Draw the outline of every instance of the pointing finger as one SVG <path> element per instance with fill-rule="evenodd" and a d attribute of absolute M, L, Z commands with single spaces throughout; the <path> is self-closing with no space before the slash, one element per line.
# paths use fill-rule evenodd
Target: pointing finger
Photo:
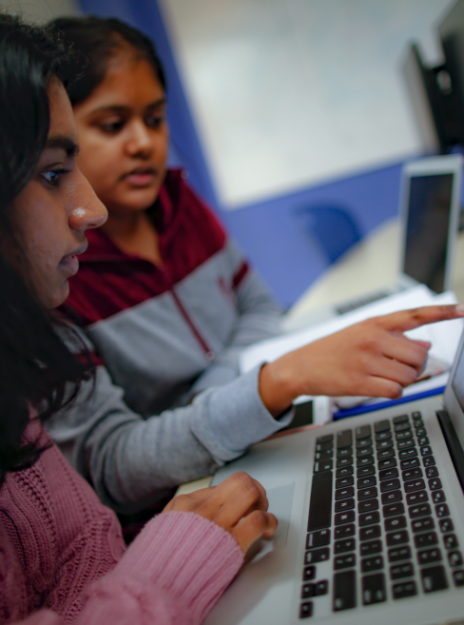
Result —
<path fill-rule="evenodd" d="M 463 304 L 453 305 L 431 306 L 401 311 L 380 317 L 377 319 L 381 326 L 388 331 L 395 331 L 404 332 L 424 325 L 441 321 L 455 319 L 464 317 L 464 305 Z"/>

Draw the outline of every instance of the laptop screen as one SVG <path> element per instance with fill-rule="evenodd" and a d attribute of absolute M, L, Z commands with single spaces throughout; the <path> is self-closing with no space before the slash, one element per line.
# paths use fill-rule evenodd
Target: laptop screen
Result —
<path fill-rule="evenodd" d="M 424 284 L 437 293 L 442 293 L 444 290 L 448 235 L 451 215 L 454 175 L 450 173 L 443 174 L 411 176 L 409 180 L 409 188 L 407 212 L 406 241 L 403 273 Z"/>

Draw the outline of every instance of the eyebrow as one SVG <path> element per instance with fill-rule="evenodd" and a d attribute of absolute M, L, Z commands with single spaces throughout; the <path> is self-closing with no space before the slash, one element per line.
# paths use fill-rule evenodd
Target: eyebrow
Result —
<path fill-rule="evenodd" d="M 94 109 L 91 114 L 94 114 L 100 112 L 125 112 L 131 108 L 126 106 L 120 105 L 107 105 L 109 106 L 104 106 Z M 162 98 L 158 100 L 146 106 L 146 110 L 147 109 L 155 108 L 166 104 L 166 98 Z"/>
<path fill-rule="evenodd" d="M 74 140 L 69 137 L 65 136 L 53 136 L 48 138 L 45 147 L 51 149 L 61 149 L 65 151 L 67 157 L 76 157 L 79 151 L 79 146 Z"/>

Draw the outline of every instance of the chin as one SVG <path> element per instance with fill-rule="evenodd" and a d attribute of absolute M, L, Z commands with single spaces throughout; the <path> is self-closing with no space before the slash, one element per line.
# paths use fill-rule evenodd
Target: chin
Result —
<path fill-rule="evenodd" d="M 64 285 L 59 288 L 50 296 L 49 300 L 48 305 L 46 303 L 46 307 L 50 309 L 55 309 L 62 305 L 66 300 L 69 294 L 70 288 L 67 280 Z"/>

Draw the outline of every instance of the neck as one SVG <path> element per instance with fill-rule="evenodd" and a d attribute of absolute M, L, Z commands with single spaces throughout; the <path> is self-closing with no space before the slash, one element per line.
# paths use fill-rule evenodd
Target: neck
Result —
<path fill-rule="evenodd" d="M 124 251 L 128 253 L 137 255 L 148 260 L 160 268 L 163 265 L 159 245 L 158 235 L 155 228 L 145 212 L 141 211 L 122 215 L 118 214 L 110 214 L 106 223 L 102 228 L 109 238 Z"/>

